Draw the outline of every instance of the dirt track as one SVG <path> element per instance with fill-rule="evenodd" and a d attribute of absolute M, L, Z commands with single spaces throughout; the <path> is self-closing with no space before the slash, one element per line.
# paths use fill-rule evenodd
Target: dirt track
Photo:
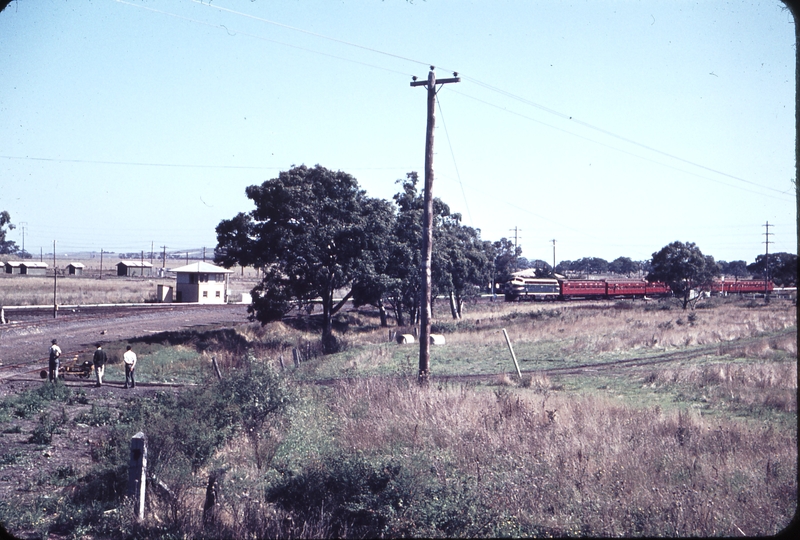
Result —
<path fill-rule="evenodd" d="M 247 305 L 175 305 L 166 309 L 149 309 L 121 308 L 89 314 L 77 313 L 61 313 L 58 318 L 46 317 L 31 320 L 0 325 L 0 366 L 8 366 L 12 364 L 33 364 L 29 367 L 46 366 L 48 349 L 52 338 L 56 337 L 65 357 L 71 357 L 90 349 L 96 343 L 119 341 L 158 332 L 216 324 L 245 322 L 247 317 Z"/>

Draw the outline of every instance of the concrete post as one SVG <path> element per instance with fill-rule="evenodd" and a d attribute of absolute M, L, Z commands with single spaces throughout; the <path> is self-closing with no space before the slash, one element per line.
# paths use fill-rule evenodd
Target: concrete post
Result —
<path fill-rule="evenodd" d="M 147 450 L 145 434 L 142 431 L 132 437 L 130 448 L 129 474 L 127 494 L 135 498 L 136 506 L 136 515 L 139 520 L 144 519 L 144 511 L 146 480 Z"/>
<path fill-rule="evenodd" d="M 502 332 L 504 336 L 518 374 L 519 378 L 522 379 L 522 377 L 518 362 L 514 352 L 509 338 L 507 332 L 503 327 Z"/>

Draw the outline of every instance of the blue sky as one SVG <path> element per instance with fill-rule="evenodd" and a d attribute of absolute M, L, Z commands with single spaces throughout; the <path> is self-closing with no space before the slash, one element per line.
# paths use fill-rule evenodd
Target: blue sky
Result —
<path fill-rule="evenodd" d="M 212 249 L 219 221 L 252 209 L 244 188 L 276 176 L 293 165 L 321 165 L 351 173 L 369 195 L 388 199 L 399 189 L 396 180 L 413 170 L 424 173 L 425 88 L 410 88 L 411 75 L 424 78 L 432 64 L 438 77 L 462 76 L 462 83 L 446 85 L 438 92 L 434 193 L 463 215 L 464 223 L 480 229 L 485 240 L 513 237 L 515 227 L 525 257 L 552 261 L 555 238 L 557 260 L 621 256 L 642 260 L 673 240 L 693 242 L 715 259 L 752 261 L 764 251 L 765 223 L 770 222 L 770 251 L 796 252 L 794 178 L 795 65 L 794 20 L 780 2 L 675 1 L 234 0 L 14 1 L 0 14 L 0 210 L 9 210 L 13 223 L 25 225 L 25 248 L 32 253 L 51 251 L 55 239 L 59 252 Z M 8 237 L 22 244 L 21 226 Z"/>

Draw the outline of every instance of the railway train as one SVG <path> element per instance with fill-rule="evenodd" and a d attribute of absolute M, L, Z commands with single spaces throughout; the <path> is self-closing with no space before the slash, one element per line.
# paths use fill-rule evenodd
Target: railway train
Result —
<path fill-rule="evenodd" d="M 662 282 L 648 282 L 644 280 L 566 279 L 528 277 L 524 276 L 514 276 L 511 280 L 505 283 L 502 288 L 506 301 L 526 300 L 545 301 L 580 299 L 659 298 L 671 296 L 672 292 L 669 286 Z M 748 279 L 750 280 L 724 280 L 714 281 L 709 292 L 716 295 L 771 292 L 775 285 L 770 281 Z"/>

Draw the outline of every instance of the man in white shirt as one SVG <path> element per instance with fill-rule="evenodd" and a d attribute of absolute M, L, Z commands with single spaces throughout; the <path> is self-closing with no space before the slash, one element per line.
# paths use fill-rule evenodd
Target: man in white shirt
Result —
<path fill-rule="evenodd" d="M 48 366 L 49 368 L 48 381 L 56 382 L 58 378 L 58 374 L 60 363 L 60 357 L 62 353 L 60 348 L 57 344 L 57 339 L 52 339 L 52 344 L 49 350 L 49 362 Z"/>
<path fill-rule="evenodd" d="M 125 370 L 125 388 L 129 388 L 129 380 L 131 388 L 135 388 L 134 372 L 137 359 L 136 354 L 131 350 L 131 346 L 129 344 L 126 351 L 123 355 L 123 359 Z"/>

